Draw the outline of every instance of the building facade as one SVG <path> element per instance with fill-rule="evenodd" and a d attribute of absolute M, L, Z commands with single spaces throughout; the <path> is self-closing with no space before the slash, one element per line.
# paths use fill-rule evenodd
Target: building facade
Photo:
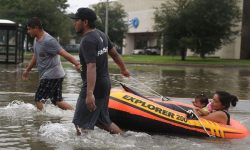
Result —
<path fill-rule="evenodd" d="M 128 16 L 125 21 L 128 23 L 129 27 L 128 31 L 125 35 L 123 43 L 124 47 L 123 48 L 123 54 L 131 54 L 134 49 L 143 49 L 147 47 L 160 47 L 159 33 L 154 30 L 154 16 L 155 8 L 159 6 L 167 0 L 118 0 L 124 7 L 125 12 L 127 12 Z M 234 41 L 228 44 L 223 46 L 220 50 L 216 51 L 212 56 L 216 56 L 221 58 L 230 59 L 240 59 L 242 56 L 241 48 L 242 46 L 242 36 L 241 34 L 236 37 Z M 239 7 L 243 10 L 243 0 L 239 0 Z M 242 27 L 242 22 L 240 22 L 238 28 L 241 32 L 243 25 Z M 187 55 L 189 56 L 194 55 L 192 52 L 188 51 Z M 245 51 L 247 51 L 249 47 L 245 46 Z"/>
<path fill-rule="evenodd" d="M 130 54 L 132 53 L 134 49 L 144 49 L 148 47 L 159 47 L 160 49 L 159 33 L 154 30 L 154 14 L 155 8 L 160 6 L 165 0 L 132 0 L 134 1 L 126 0 L 118 0 L 124 7 L 125 12 L 127 12 L 128 16 L 125 21 L 128 23 L 129 27 L 128 31 L 125 35 L 125 38 L 123 42 L 124 47 L 123 48 L 123 54 Z"/>

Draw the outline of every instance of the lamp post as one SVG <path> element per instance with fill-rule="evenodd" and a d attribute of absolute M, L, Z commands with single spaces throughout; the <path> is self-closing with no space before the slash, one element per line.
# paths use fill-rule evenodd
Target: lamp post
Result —
<path fill-rule="evenodd" d="M 106 3 L 106 7 L 105 20 L 105 34 L 109 35 L 108 34 L 108 14 L 109 4 L 109 0 L 107 0 Z"/>

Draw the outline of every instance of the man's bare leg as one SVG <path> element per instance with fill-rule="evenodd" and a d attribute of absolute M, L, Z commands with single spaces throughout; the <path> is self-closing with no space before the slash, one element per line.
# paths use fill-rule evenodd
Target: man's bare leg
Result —
<path fill-rule="evenodd" d="M 57 101 L 56 104 L 58 107 L 64 110 L 74 110 L 74 109 L 71 105 L 64 101 Z"/>
<path fill-rule="evenodd" d="M 122 134 L 124 131 L 119 128 L 116 124 L 112 122 L 109 128 L 109 132 L 113 134 Z"/>
<path fill-rule="evenodd" d="M 78 125 L 75 125 L 76 131 L 76 135 L 79 136 L 82 134 L 81 131 L 81 130 Z"/>
<path fill-rule="evenodd" d="M 116 124 L 112 122 L 110 126 L 106 126 L 98 124 L 95 126 L 99 126 L 98 127 L 107 131 L 111 133 L 112 134 L 121 134 L 125 132 L 119 128 Z"/>
<path fill-rule="evenodd" d="M 43 108 L 43 102 L 37 101 L 36 100 L 36 106 L 38 110 L 39 108 L 40 112 Z"/>

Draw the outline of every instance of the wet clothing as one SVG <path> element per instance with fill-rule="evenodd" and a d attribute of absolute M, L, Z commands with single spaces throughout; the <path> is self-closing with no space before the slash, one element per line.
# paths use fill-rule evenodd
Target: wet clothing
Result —
<path fill-rule="evenodd" d="M 76 108 L 73 120 L 74 124 L 81 128 L 88 129 L 94 129 L 94 125 L 103 125 L 107 127 L 112 123 L 109 116 L 108 107 L 109 97 L 111 86 L 108 69 L 108 52 L 113 46 L 107 35 L 96 29 L 91 31 L 84 34 L 81 40 L 79 56 L 82 67 L 81 76 L 83 84 L 76 106 Z M 86 77 L 87 73 L 87 63 L 96 63 L 96 81 L 94 91 L 93 93 L 95 97 L 96 110 L 94 112 L 90 112 L 87 108 L 86 103 L 87 81 Z"/>
<path fill-rule="evenodd" d="M 107 95 L 102 98 L 97 98 L 95 99 L 96 109 L 94 112 L 90 112 L 87 108 L 86 101 L 86 89 L 81 89 L 81 91 L 77 101 L 76 108 L 73 120 L 73 123 L 79 127 L 85 129 L 94 129 L 94 126 L 97 124 L 108 126 L 112 123 L 110 119 L 108 110 L 109 94 L 110 88 L 104 88 L 103 91 L 104 89 L 107 93 Z"/>
<path fill-rule="evenodd" d="M 40 80 L 39 86 L 35 95 L 35 101 L 45 100 L 49 98 L 50 98 L 53 104 L 55 105 L 56 101 L 61 101 L 62 99 L 62 84 L 65 73 L 63 68 L 61 64 L 60 57 L 58 54 L 59 52 L 62 48 L 55 38 L 48 34 L 48 33 L 44 32 L 44 34 L 42 38 L 38 40 L 36 40 L 34 47 L 34 52 L 36 59 L 36 64 L 38 69 Z"/>
<path fill-rule="evenodd" d="M 93 31 L 87 32 L 83 37 L 81 41 L 80 48 L 79 56 L 81 65 L 82 65 L 82 69 L 81 76 L 84 83 L 85 84 L 87 83 L 86 78 L 87 64 L 90 63 L 96 63 L 97 71 L 96 69 L 97 81 L 99 78 L 99 80 L 106 77 L 109 77 L 108 68 L 108 57 L 107 53 L 113 46 L 111 42 L 107 36 L 102 32 L 99 30 L 95 30 Z"/>
<path fill-rule="evenodd" d="M 58 54 L 58 53 L 62 48 L 55 38 L 45 32 L 43 37 L 39 40 L 36 40 L 34 47 L 34 50 L 36 59 L 36 63 L 38 70 L 40 79 L 54 79 L 61 78 L 65 76 L 65 73 L 63 69 L 61 64 L 60 57 Z"/>
<path fill-rule="evenodd" d="M 50 99 L 55 106 L 57 101 L 62 101 L 62 86 L 63 78 L 59 78 L 61 79 L 41 79 L 40 82 L 39 86 L 35 95 L 35 101 L 38 101 Z"/>
<path fill-rule="evenodd" d="M 228 111 L 224 110 L 220 110 L 222 111 L 226 114 L 228 119 L 227 120 L 227 125 L 230 125 L 230 113 L 229 115 Z"/>

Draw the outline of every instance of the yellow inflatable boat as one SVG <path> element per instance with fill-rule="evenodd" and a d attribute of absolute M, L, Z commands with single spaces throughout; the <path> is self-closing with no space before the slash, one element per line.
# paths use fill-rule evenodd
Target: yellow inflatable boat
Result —
<path fill-rule="evenodd" d="M 163 101 L 159 99 L 153 99 L 145 97 L 123 89 L 112 89 L 109 102 L 109 111 L 111 118 L 111 120 L 123 128 L 130 130 L 145 132 L 164 134 L 171 133 L 175 133 L 187 135 L 198 136 L 213 136 L 221 138 L 243 138 L 249 136 L 248 129 L 239 122 L 231 117 L 230 121 L 230 125 L 221 124 L 200 118 L 188 119 L 186 110 L 192 110 L 193 106 L 171 100 L 169 101 Z"/>

